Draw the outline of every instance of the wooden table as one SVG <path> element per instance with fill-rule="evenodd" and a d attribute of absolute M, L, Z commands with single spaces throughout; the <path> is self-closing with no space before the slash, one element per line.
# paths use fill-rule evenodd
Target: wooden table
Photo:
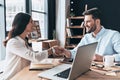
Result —
<path fill-rule="evenodd" d="M 120 70 L 120 67 L 118 67 L 116 66 L 105 69 L 106 68 L 98 68 L 94 66 L 92 66 L 90 71 L 89 71 L 83 75 L 76 79 L 77 80 L 120 80 L 120 72 L 114 73 L 116 72 L 111 72 L 111 70 Z M 40 71 L 29 71 L 29 66 L 26 67 L 14 76 L 11 80 L 46 80 L 48 79 L 38 78 L 37 74 L 38 75 L 41 71 L 42 72 L 42 70 Z"/>

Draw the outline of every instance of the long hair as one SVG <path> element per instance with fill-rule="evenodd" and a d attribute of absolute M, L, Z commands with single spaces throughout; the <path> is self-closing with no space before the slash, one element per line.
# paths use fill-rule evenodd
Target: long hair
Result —
<path fill-rule="evenodd" d="M 4 43 L 4 45 L 5 47 L 9 39 L 13 38 L 14 37 L 18 36 L 23 33 L 26 28 L 26 27 L 30 20 L 31 16 L 29 14 L 20 12 L 21 13 L 16 14 L 15 18 L 14 19 L 12 24 L 12 28 L 9 32 L 7 38 L 3 43 Z"/>

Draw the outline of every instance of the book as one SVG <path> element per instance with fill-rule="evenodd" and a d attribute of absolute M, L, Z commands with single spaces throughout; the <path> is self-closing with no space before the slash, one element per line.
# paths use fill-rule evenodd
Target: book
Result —
<path fill-rule="evenodd" d="M 31 62 L 29 70 L 41 70 L 53 68 L 55 65 L 53 63 L 53 59 L 47 59 L 49 58 L 45 59 L 39 62 L 40 63 Z"/>
<path fill-rule="evenodd" d="M 70 23 L 68 18 L 66 20 L 67 24 L 66 24 L 68 28 L 70 25 Z"/>
<path fill-rule="evenodd" d="M 70 29 L 66 29 L 66 31 L 68 36 L 72 36 Z"/>

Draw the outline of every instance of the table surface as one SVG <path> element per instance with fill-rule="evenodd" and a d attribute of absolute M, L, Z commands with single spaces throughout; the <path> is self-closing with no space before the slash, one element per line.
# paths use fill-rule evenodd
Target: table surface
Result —
<path fill-rule="evenodd" d="M 120 80 L 120 67 L 118 66 L 111 67 L 107 68 L 99 68 L 95 66 L 91 66 L 91 70 L 87 72 L 83 75 L 77 78 L 76 80 L 102 80 L 100 79 L 105 80 Z M 28 66 L 26 67 L 15 75 L 11 80 L 49 80 L 47 79 L 39 78 L 37 75 L 41 72 L 45 70 L 34 70 L 30 71 L 29 68 L 31 66 Z M 97 62 L 96 61 L 97 65 L 102 65 L 102 63 L 101 62 Z M 58 61 L 58 59 L 56 59 L 54 63 L 57 64 L 55 63 L 59 64 Z"/>

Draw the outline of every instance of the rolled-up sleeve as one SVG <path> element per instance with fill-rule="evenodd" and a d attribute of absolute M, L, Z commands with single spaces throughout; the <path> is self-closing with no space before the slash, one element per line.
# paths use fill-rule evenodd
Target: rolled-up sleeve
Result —
<path fill-rule="evenodd" d="M 71 58 L 73 58 L 74 60 L 78 47 L 85 45 L 85 41 L 84 43 L 85 39 L 84 41 L 85 38 L 86 37 L 82 38 L 82 39 L 79 43 L 74 49 L 70 50 L 71 54 Z"/>

